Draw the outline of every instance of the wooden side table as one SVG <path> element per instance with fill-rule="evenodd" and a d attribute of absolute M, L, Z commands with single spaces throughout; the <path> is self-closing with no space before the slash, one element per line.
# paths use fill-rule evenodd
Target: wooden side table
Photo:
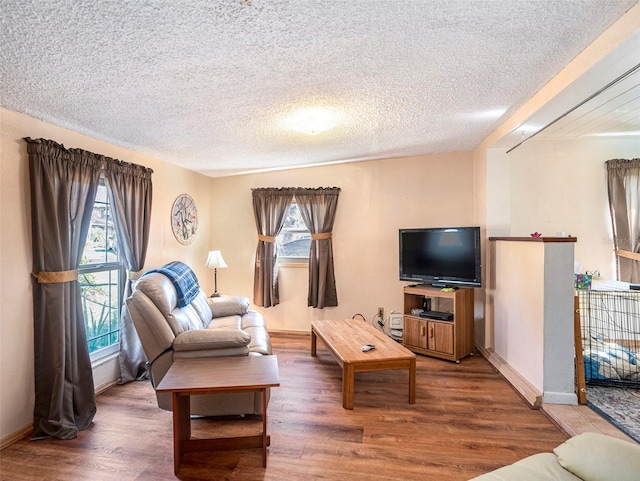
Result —
<path fill-rule="evenodd" d="M 174 473 L 177 475 L 185 453 L 199 451 L 262 448 L 263 466 L 266 467 L 267 459 L 267 448 L 271 442 L 267 432 L 267 388 L 280 386 L 277 356 L 268 356 L 253 356 L 179 359 L 174 362 L 156 389 L 159 392 L 172 392 L 173 405 L 174 459 Z M 191 439 L 190 396 L 223 392 L 262 392 L 262 433 L 258 435 L 229 438 Z"/>

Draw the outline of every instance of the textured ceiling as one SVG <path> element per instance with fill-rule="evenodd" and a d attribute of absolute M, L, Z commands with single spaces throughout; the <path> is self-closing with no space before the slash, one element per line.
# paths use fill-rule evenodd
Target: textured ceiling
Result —
<path fill-rule="evenodd" d="M 0 0 L 0 99 L 3 106 L 213 176 L 324 163 L 383 158 L 472 149 L 638 0 L 629 0 L 235 0 L 122 0 L 118 1 L 38 0 Z M 340 125 L 313 137 L 284 127 L 287 116 L 301 107 L 331 107 L 340 117 Z"/>

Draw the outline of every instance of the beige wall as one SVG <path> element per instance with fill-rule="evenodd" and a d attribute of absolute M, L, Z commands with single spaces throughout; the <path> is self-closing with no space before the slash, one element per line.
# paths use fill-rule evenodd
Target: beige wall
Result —
<path fill-rule="evenodd" d="M 221 249 L 229 268 L 217 272 L 220 292 L 246 295 L 251 298 L 253 290 L 253 262 L 257 240 L 251 197 L 251 187 L 268 187 L 299 186 L 307 187 L 336 186 L 341 188 L 333 237 L 339 307 L 320 310 L 307 307 L 308 270 L 304 268 L 282 268 L 280 272 L 281 305 L 261 310 L 270 329 L 309 331 L 311 320 L 325 318 L 350 318 L 359 312 L 370 320 L 378 307 L 384 307 L 386 312 L 402 310 L 402 287 L 407 284 L 398 280 L 398 228 L 456 225 L 474 225 L 473 158 L 471 151 L 417 157 L 353 163 L 214 179 L 213 188 L 212 223 L 214 227 L 212 247 Z"/>
<path fill-rule="evenodd" d="M 31 238 L 28 169 L 26 145 L 22 137 L 47 138 L 69 147 L 80 148 L 129 162 L 141 164 L 153 169 L 153 202 L 149 251 L 145 267 L 150 268 L 172 260 L 181 260 L 191 264 L 207 289 L 213 284 L 203 266 L 209 246 L 211 231 L 209 207 L 211 203 L 210 178 L 168 164 L 131 150 L 119 147 L 4 109 L 0 109 L 0 208 L 2 228 L 0 234 L 0 440 L 31 423 L 34 399 L 33 368 L 33 327 L 31 284 Z M 170 226 L 170 208 L 176 196 L 186 191 L 193 197 L 200 212 L 200 230 L 191 246 L 183 246 L 174 239 Z M 102 366 L 98 371 L 113 371 Z"/>
<path fill-rule="evenodd" d="M 475 344 L 481 346 L 485 346 L 487 342 L 487 337 L 493 334 L 487 331 L 487 327 L 485 321 L 487 307 L 485 303 L 489 272 L 490 250 L 487 245 L 487 216 L 488 212 L 487 205 L 489 194 L 489 186 L 488 181 L 490 177 L 488 167 L 487 151 L 483 149 L 475 149 L 474 154 L 474 213 L 475 225 L 481 226 L 481 241 L 483 245 L 481 250 L 482 278 L 483 280 L 481 288 L 475 290 L 474 301 Z"/>
<path fill-rule="evenodd" d="M 495 313 L 496 330 L 495 335 L 495 351 L 506 362 L 515 369 L 541 393 L 543 392 L 544 345 L 544 250 L 545 246 L 542 242 L 534 243 L 506 242 L 496 242 L 496 258 L 492 265 L 495 269 Z M 519 310 L 512 309 L 511 305 L 519 305 Z M 520 274 L 526 271 L 526 275 Z"/>
<path fill-rule="evenodd" d="M 554 236 L 558 232 L 565 232 L 577 238 L 575 252 L 576 260 L 583 265 L 582 272 L 599 270 L 604 279 L 615 279 L 616 275 L 607 192 L 605 161 L 611 159 L 640 157 L 640 140 L 632 138 L 593 138 L 589 139 L 555 141 L 547 140 L 532 140 L 507 155 L 503 150 L 491 149 L 490 154 L 494 187 L 501 184 L 509 187 L 503 189 L 491 188 L 491 197 L 495 215 L 489 225 L 490 235 L 527 236 L 536 231 L 546 236 Z"/>

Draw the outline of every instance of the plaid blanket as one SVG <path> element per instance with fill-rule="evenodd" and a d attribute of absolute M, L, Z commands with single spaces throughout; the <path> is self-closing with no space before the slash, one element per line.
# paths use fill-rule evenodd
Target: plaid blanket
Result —
<path fill-rule="evenodd" d="M 172 282 L 177 292 L 177 305 L 181 308 L 187 306 L 198 295 L 200 288 L 197 278 L 191 269 L 184 263 L 177 261 L 173 261 L 157 269 L 151 270 L 147 272 L 158 272 L 168 277 Z"/>

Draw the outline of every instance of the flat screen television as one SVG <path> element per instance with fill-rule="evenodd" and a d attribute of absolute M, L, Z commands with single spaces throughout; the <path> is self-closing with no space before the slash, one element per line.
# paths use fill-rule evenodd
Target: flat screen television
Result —
<path fill-rule="evenodd" d="M 399 229 L 399 275 L 401 281 L 415 281 L 440 287 L 481 287 L 481 262 L 480 227 L 444 227 L 439 228 Z"/>

